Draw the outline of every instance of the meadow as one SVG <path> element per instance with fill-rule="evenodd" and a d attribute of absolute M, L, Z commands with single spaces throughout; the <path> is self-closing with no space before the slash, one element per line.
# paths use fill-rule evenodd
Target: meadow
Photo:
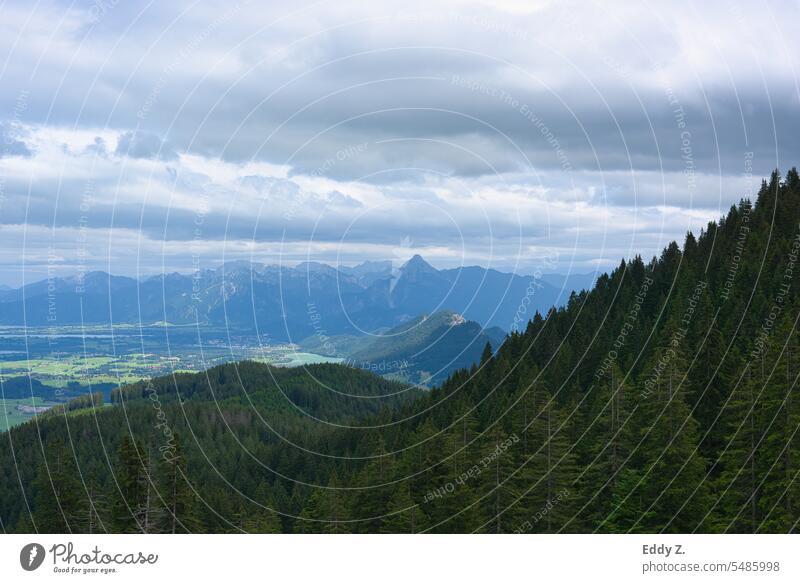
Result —
<path fill-rule="evenodd" d="M 0 416 L 0 431 L 5 431 L 11 427 L 18 425 L 33 418 L 35 414 L 29 413 L 24 413 L 17 409 L 18 405 L 39 407 L 46 406 L 51 406 L 57 404 L 55 401 L 46 401 L 37 397 L 22 399 L 0 399 L 0 409 L 2 409 Z"/>
<path fill-rule="evenodd" d="M 263 344 L 251 336 L 229 336 L 227 332 L 212 328 L 204 329 L 199 339 L 196 331 L 168 330 L 163 327 L 134 327 L 124 325 L 91 329 L 71 327 L 45 328 L 0 328 L 0 381 L 29 377 L 43 384 L 46 390 L 35 397 L 42 403 L 51 405 L 91 391 L 101 391 L 107 395 L 114 388 L 144 379 L 184 372 L 199 372 L 222 363 L 243 360 L 254 360 L 278 366 L 300 366 L 323 362 L 338 362 L 342 359 L 308 353 L 291 344 Z M 30 419 L 33 414 L 23 414 L 15 409 L 20 399 L 10 398 L 0 402 L 6 412 L 0 426 L 1 431 Z M 32 400 L 28 396 L 23 403 L 30 406 Z M 18 394 L 9 395 L 15 397 L 26 396 Z"/>

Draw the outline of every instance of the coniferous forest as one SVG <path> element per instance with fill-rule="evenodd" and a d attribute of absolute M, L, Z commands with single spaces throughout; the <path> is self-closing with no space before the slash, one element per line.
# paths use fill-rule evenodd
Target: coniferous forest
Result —
<path fill-rule="evenodd" d="M 249 362 L 220 366 L 203 373 L 171 376 L 116 389 L 110 406 L 101 407 L 94 397 L 45 414 L 0 436 L 0 524 L 5 532 L 77 533 L 96 532 L 473 533 L 787 533 L 797 531 L 800 520 L 800 342 L 797 319 L 800 314 L 800 178 L 794 168 L 783 177 L 776 172 L 762 184 L 755 200 L 743 200 L 718 221 L 667 246 L 657 258 L 633 257 L 599 278 L 592 290 L 573 294 L 565 307 L 532 316 L 526 327 L 510 334 L 499 348 L 486 345 L 480 364 L 456 372 L 434 390 L 424 391 L 337 364 L 284 369 Z"/>

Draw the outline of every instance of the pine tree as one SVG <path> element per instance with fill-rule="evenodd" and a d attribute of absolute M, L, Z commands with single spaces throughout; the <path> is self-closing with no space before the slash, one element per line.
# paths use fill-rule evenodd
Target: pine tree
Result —
<path fill-rule="evenodd" d="M 759 501 L 759 515 L 763 517 L 756 530 L 760 532 L 790 532 L 800 516 L 800 414 L 800 400 L 795 394 L 800 373 L 800 344 L 794 322 L 794 310 L 776 335 L 770 351 L 770 362 L 776 362 L 775 368 L 763 388 L 764 394 L 758 413 L 761 420 L 758 425 L 766 429 L 759 448 L 760 465 L 758 471 L 762 483 Z"/>
<path fill-rule="evenodd" d="M 762 519 L 760 508 L 760 481 L 755 469 L 761 462 L 758 450 L 758 445 L 761 434 L 758 407 L 759 384 L 752 371 L 752 366 L 747 362 L 743 376 L 733 391 L 729 404 L 724 411 L 724 422 L 727 433 L 726 446 L 719 460 L 720 474 L 715 488 L 719 495 L 717 502 L 719 509 L 716 513 L 715 527 L 722 532 L 745 533 L 755 533 Z"/>
<path fill-rule="evenodd" d="M 38 533 L 67 533 L 75 531 L 79 520 L 80 495 L 83 491 L 72 456 L 63 442 L 59 440 L 48 447 L 47 462 L 39 464 L 34 485 L 35 498 L 34 502 L 33 523 Z"/>
<path fill-rule="evenodd" d="M 602 523 L 613 511 L 613 494 L 618 484 L 621 472 L 638 440 L 634 440 L 634 435 L 637 431 L 632 418 L 632 404 L 634 399 L 632 388 L 624 381 L 623 374 L 615 361 L 593 387 L 596 393 L 592 412 L 589 416 L 587 431 L 581 442 L 586 451 L 581 457 L 582 462 L 577 487 L 581 494 L 580 499 L 585 501 L 581 519 L 589 525 Z M 581 527 L 577 523 L 574 528 Z"/>
<path fill-rule="evenodd" d="M 516 472 L 509 482 L 510 489 L 518 500 L 514 514 L 515 523 L 509 526 L 508 533 L 517 530 L 521 524 L 530 524 L 530 532 L 545 533 L 556 533 L 574 517 L 574 483 L 578 476 L 572 449 L 567 437 L 570 431 L 565 416 L 557 406 L 549 391 L 544 387 L 539 387 L 535 395 L 535 408 L 527 430 L 527 445 L 519 450 L 522 455 L 515 455 L 514 464 Z M 529 453 L 523 453 L 526 447 Z"/>
<path fill-rule="evenodd" d="M 266 484 L 262 484 L 257 491 L 255 499 L 258 502 L 245 505 L 241 504 L 238 516 L 238 522 L 239 530 L 249 533 L 276 534 L 283 532 L 282 524 L 277 511 L 277 507 L 274 501 L 268 492 Z"/>
<path fill-rule="evenodd" d="M 159 493 L 164 505 L 159 517 L 158 530 L 168 534 L 191 532 L 199 532 L 200 528 L 196 513 L 196 497 L 186 475 L 186 462 L 180 439 L 177 432 L 174 436 L 173 449 L 167 452 L 159 458 L 157 482 Z"/>
<path fill-rule="evenodd" d="M 644 479 L 641 485 L 643 499 L 651 501 L 646 512 L 633 527 L 638 531 L 692 532 L 699 524 L 711 503 L 706 470 L 707 463 L 699 451 L 698 427 L 686 402 L 688 387 L 687 364 L 678 341 L 673 340 L 668 347 L 656 353 L 647 370 L 652 384 L 642 389 L 635 422 L 644 428 L 640 447 L 636 457 Z M 669 337 L 677 339 L 674 332 Z"/>
<path fill-rule="evenodd" d="M 118 450 L 118 462 L 116 474 L 116 480 L 117 490 L 113 507 L 112 522 L 115 532 L 126 533 L 147 532 L 148 522 L 148 513 L 151 507 L 151 494 L 149 469 L 149 459 L 142 445 L 135 442 L 126 434 Z"/>
<path fill-rule="evenodd" d="M 595 524 L 595 532 L 603 532 L 621 534 L 643 532 L 648 532 L 646 525 L 652 524 L 656 518 L 655 511 L 645 493 L 650 490 L 647 483 L 650 476 L 646 476 L 643 472 L 630 467 L 624 467 L 620 472 L 616 485 L 611 494 L 611 510 L 607 516 Z"/>
<path fill-rule="evenodd" d="M 380 527 L 379 532 L 384 533 L 417 533 L 426 525 L 419 520 L 423 515 L 417 505 L 412 499 L 409 485 L 406 483 L 396 487 L 389 501 L 387 508 L 387 515 L 383 520 Z"/>

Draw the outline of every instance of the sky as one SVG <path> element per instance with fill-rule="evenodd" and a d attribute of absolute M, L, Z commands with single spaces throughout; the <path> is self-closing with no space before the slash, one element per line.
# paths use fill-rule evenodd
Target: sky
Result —
<path fill-rule="evenodd" d="M 410 0 L 402 2 L 96 1 L 1 3 L 0 12 L 0 284 L 15 286 L 42 279 L 96 270 L 134 276 L 208 268 L 233 260 L 290 264 L 310 260 L 351 265 L 366 260 L 402 260 L 418 252 L 436 267 L 479 265 L 521 273 L 606 271 L 632 255 L 653 256 L 671 241 L 700 230 L 743 197 L 752 196 L 772 169 L 786 170 L 800 161 L 799 4 L 795 2 L 595 2 Z"/>

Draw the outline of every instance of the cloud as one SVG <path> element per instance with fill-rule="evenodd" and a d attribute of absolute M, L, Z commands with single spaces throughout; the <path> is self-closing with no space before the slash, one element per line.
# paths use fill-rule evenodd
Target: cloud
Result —
<path fill-rule="evenodd" d="M 85 147 L 84 152 L 89 155 L 101 156 L 104 157 L 108 155 L 108 150 L 107 145 L 105 141 L 102 137 L 96 136 L 93 142 Z"/>
<path fill-rule="evenodd" d="M 32 155 L 32 150 L 26 143 L 19 138 L 19 129 L 7 124 L 0 123 L 0 157 L 28 157 Z"/>
<path fill-rule="evenodd" d="M 361 254 L 374 259 L 389 257 L 396 242 L 410 236 L 434 261 L 457 262 L 463 256 L 512 266 L 552 247 L 586 266 L 632 252 L 651 249 L 717 216 L 757 186 L 760 177 L 800 160 L 799 94 L 795 71 L 800 42 L 792 27 L 800 8 L 789 1 L 733 7 L 723 3 L 697 3 L 683 11 L 655 4 L 453 1 L 298 3 L 168 2 L 139 6 L 83 0 L 69 6 L 50 0 L 31 8 L 15 2 L 0 7 L 0 51 L 7 55 L 0 95 L 0 137 L 6 146 L 0 158 L 4 187 L 0 224 L 55 229 L 54 244 L 74 253 L 70 230 L 85 225 L 101 245 L 107 232 L 136 233 L 150 253 L 161 245 L 183 263 L 187 242 L 203 241 L 211 254 L 223 240 L 233 253 L 290 251 L 301 255 L 304 244 L 321 260 Z M 149 257 L 121 252 L 116 267 L 129 272 Z M 13 262 L 20 248 L 0 250 L 0 261 Z"/>
<path fill-rule="evenodd" d="M 99 144 L 93 130 L 73 133 L 32 127 L 27 130 L 38 146 L 34 156 L 13 164 L 16 172 L 7 182 L 6 210 L 0 216 L 0 229 L 8 238 L 0 257 L 11 274 L 23 255 L 28 269 L 46 268 L 49 252 L 57 252 L 59 270 L 67 272 L 83 260 L 92 269 L 111 269 L 119 273 L 156 272 L 161 264 L 178 271 L 190 271 L 198 253 L 209 267 L 226 259 L 301 261 L 310 257 L 326 261 L 352 261 L 389 258 L 400 241 L 412 240 L 416 250 L 441 267 L 480 263 L 521 271 L 536 269 L 536 260 L 556 250 L 566 266 L 586 268 L 615 264 L 621 256 L 655 253 L 670 240 L 715 218 L 727 203 L 709 176 L 695 199 L 679 198 L 685 190 L 684 174 L 581 173 L 578 180 L 566 180 L 559 172 L 539 173 L 536 179 L 525 173 L 467 178 L 430 174 L 425 181 L 387 184 L 334 180 L 325 176 L 286 176 L 286 168 L 235 163 L 192 156 L 170 160 L 97 156 L 92 146 Z M 0 170 L 8 175 L 11 161 L 0 161 Z M 28 230 L 27 237 L 19 237 L 18 230 Z M 635 198 L 626 197 L 632 188 Z"/>
<path fill-rule="evenodd" d="M 149 159 L 172 160 L 176 159 L 178 155 L 176 151 L 156 134 L 142 131 L 127 131 L 120 136 L 116 147 L 115 153 L 120 156 L 127 156 L 133 158 Z"/>
<path fill-rule="evenodd" d="M 10 44 L 17 35 L 5 34 L 11 64 L 3 79 L 10 108 L 17 88 L 31 85 L 28 121 L 67 124 L 110 125 L 125 132 L 138 125 L 142 134 L 128 150 L 132 156 L 173 155 L 157 141 L 168 132 L 174 149 L 239 162 L 257 159 L 290 166 L 309 173 L 344 146 L 364 142 L 385 144 L 335 166 L 330 176 L 347 180 L 371 173 L 380 181 L 386 168 L 420 167 L 468 176 L 513 170 L 526 165 L 548 170 L 562 168 L 563 162 L 523 109 L 533 112 L 558 140 L 574 169 L 640 170 L 681 169 L 681 132 L 673 111 L 680 106 L 692 136 L 696 164 L 701 171 L 740 172 L 742 150 L 770 153 L 756 169 L 764 173 L 776 164 L 775 142 L 787 159 L 800 158 L 800 142 L 794 120 L 799 102 L 792 61 L 800 46 L 789 24 L 799 7 L 787 1 L 761 6 L 693 5 L 693 15 L 649 4 L 634 7 L 613 3 L 601 6 L 537 3 L 534 10 L 519 12 L 513 4 L 408 2 L 400 10 L 386 2 L 372 5 L 347 1 L 289 9 L 281 4 L 221 3 L 153 5 L 142 11 L 116 5 L 97 14 L 90 3 L 70 12 L 48 46 L 34 42 Z M 19 7 L 8 12 L 6 28 L 46 39 L 50 22 L 63 18 L 64 6 L 55 3 L 31 14 Z M 464 146 L 460 155 L 446 147 L 381 141 L 425 137 Z M 454 78 L 470 81 L 470 87 L 453 82 Z"/>

